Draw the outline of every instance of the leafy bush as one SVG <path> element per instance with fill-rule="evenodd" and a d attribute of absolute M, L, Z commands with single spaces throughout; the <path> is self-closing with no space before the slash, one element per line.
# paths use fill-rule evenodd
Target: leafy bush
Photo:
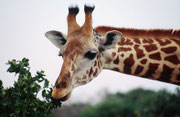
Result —
<path fill-rule="evenodd" d="M 21 61 L 11 60 L 13 61 L 8 61 L 8 63 L 9 67 L 7 71 L 11 73 L 16 73 L 14 74 L 18 75 L 18 80 L 14 82 L 14 85 L 10 87 L 6 88 L 3 87 L 3 84 L 1 80 L 0 81 L 0 115 L 3 117 L 30 117 L 48 117 L 51 115 L 51 111 L 56 108 L 61 106 L 61 102 L 57 100 L 56 101 L 51 99 L 51 97 L 52 87 L 49 87 L 49 81 L 45 78 L 44 77 L 44 71 L 37 71 L 34 77 L 31 74 L 29 64 L 29 60 L 25 58 L 24 57 Z M 42 95 L 43 101 L 38 98 L 37 99 L 37 94 L 41 91 L 42 91 Z M 43 82 L 43 87 L 39 84 Z"/>

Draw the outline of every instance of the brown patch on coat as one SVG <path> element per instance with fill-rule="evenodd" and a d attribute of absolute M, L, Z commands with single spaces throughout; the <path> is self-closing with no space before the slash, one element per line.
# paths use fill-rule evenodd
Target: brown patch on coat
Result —
<path fill-rule="evenodd" d="M 150 63 L 147 71 L 146 74 L 141 77 L 149 78 L 153 78 L 153 75 L 158 68 L 159 64 L 157 63 Z"/>
<path fill-rule="evenodd" d="M 161 57 L 160 52 L 156 52 L 158 53 L 151 54 L 150 53 L 149 58 L 156 60 L 161 60 Z"/>
<path fill-rule="evenodd" d="M 149 45 L 144 45 L 144 49 L 145 48 L 147 52 L 151 52 L 158 49 L 156 45 L 155 44 L 151 44 Z"/>
<path fill-rule="evenodd" d="M 143 43 L 148 43 L 152 44 L 154 41 L 152 39 L 148 38 L 144 38 L 143 41 Z"/>
<path fill-rule="evenodd" d="M 143 70 L 144 67 L 143 67 L 139 65 L 138 65 L 136 69 L 134 74 L 136 75 L 140 74 Z"/>
<path fill-rule="evenodd" d="M 133 41 L 132 43 L 131 40 L 127 38 L 122 37 L 120 42 L 118 42 L 118 45 L 122 45 L 120 46 L 127 45 L 133 45 Z"/>
<path fill-rule="evenodd" d="M 142 64 L 146 64 L 147 60 L 148 59 L 144 59 L 140 61 Z"/>
<path fill-rule="evenodd" d="M 127 51 L 131 51 L 131 48 L 119 47 L 118 50 L 118 52 L 122 51 L 127 52 Z"/>
<path fill-rule="evenodd" d="M 94 66 L 97 66 L 97 61 L 95 61 L 94 64 Z"/>
<path fill-rule="evenodd" d="M 170 39 L 172 40 L 178 45 L 180 46 L 180 40 L 178 39 Z M 179 35 L 179 37 L 180 37 L 180 36 Z"/>
<path fill-rule="evenodd" d="M 115 57 L 116 56 L 116 52 L 112 52 L 112 57 Z"/>
<path fill-rule="evenodd" d="M 101 52 L 105 51 L 105 49 L 101 47 L 97 48 L 99 49 L 99 52 Z"/>
<path fill-rule="evenodd" d="M 93 76 L 96 76 L 98 71 L 98 70 L 97 68 L 93 74 Z"/>
<path fill-rule="evenodd" d="M 91 68 L 89 73 L 89 77 L 92 75 L 93 71 L 93 69 Z"/>
<path fill-rule="evenodd" d="M 129 74 L 131 74 L 131 67 L 134 65 L 135 61 L 133 57 L 133 55 L 132 53 L 129 57 L 124 60 L 124 73 Z"/>
<path fill-rule="evenodd" d="M 165 57 L 164 61 L 165 60 L 166 60 L 176 65 L 179 64 L 180 64 L 180 60 L 178 59 L 177 55 L 170 55 L 172 56 Z"/>
<path fill-rule="evenodd" d="M 167 54 L 174 53 L 177 49 L 177 47 L 169 47 L 165 48 L 161 48 L 161 52 L 162 51 Z"/>
<path fill-rule="evenodd" d="M 147 52 L 151 52 L 157 50 L 158 49 L 156 45 L 155 44 L 152 44 L 148 45 L 144 45 L 144 49 L 145 48 Z"/>
<path fill-rule="evenodd" d="M 120 72 L 119 68 L 116 67 L 111 70 L 113 70 L 119 72 Z"/>
<path fill-rule="evenodd" d="M 164 64 L 163 66 L 163 70 L 158 80 L 166 82 L 170 82 L 170 80 L 172 73 L 174 70 L 174 68 L 170 68 L 170 67 Z"/>
<path fill-rule="evenodd" d="M 137 58 L 138 59 L 144 57 L 145 55 L 143 51 L 144 50 L 139 49 L 139 45 L 135 45 L 134 48 L 136 52 Z"/>
<path fill-rule="evenodd" d="M 138 39 L 140 38 L 134 38 L 134 42 L 137 44 L 141 44 L 140 40 Z"/>
<path fill-rule="evenodd" d="M 118 65 L 119 63 L 119 56 L 117 56 L 117 57 L 113 62 L 113 63 Z"/>
<path fill-rule="evenodd" d="M 167 39 L 163 39 L 155 38 L 155 39 L 161 46 L 165 46 L 166 45 L 171 44 L 171 41 Z"/>

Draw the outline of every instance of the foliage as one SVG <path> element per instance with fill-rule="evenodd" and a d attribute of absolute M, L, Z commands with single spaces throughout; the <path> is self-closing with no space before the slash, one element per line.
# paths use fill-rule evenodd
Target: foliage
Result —
<path fill-rule="evenodd" d="M 176 92 L 176 93 L 173 94 L 166 91 L 167 90 L 162 90 L 157 92 L 149 90 L 139 89 L 135 89 L 125 94 L 121 93 L 112 94 L 107 96 L 104 101 L 94 106 L 89 105 L 89 106 L 82 111 L 81 116 L 84 117 L 180 117 L 180 91 L 178 88 Z"/>
<path fill-rule="evenodd" d="M 21 61 L 11 60 L 13 61 L 8 61 L 8 63 L 9 67 L 7 71 L 11 73 L 16 73 L 14 74 L 18 75 L 18 80 L 14 82 L 14 85 L 8 88 L 4 88 L 3 85 L 2 81 L 0 79 L 0 115 L 4 117 L 24 117 L 28 116 L 35 117 L 39 117 L 44 116 L 42 117 L 50 116 L 51 112 L 53 109 L 61 106 L 61 102 L 53 100 L 51 98 L 52 87 L 49 87 L 49 81 L 45 78 L 44 77 L 44 71 L 37 71 L 34 77 L 31 74 L 29 64 L 29 60 L 25 58 L 24 57 Z M 43 101 L 38 98 L 37 99 L 37 95 L 41 90 L 42 92 Z M 39 84 L 43 82 L 43 87 Z"/>

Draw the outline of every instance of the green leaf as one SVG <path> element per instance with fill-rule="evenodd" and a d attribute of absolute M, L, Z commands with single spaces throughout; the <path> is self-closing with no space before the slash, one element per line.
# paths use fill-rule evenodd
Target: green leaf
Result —
<path fill-rule="evenodd" d="M 46 90 L 43 90 L 42 92 L 42 96 L 45 97 L 46 97 Z"/>
<path fill-rule="evenodd" d="M 15 113 L 16 111 L 16 114 L 20 113 L 20 108 L 16 108 Z"/>
<path fill-rule="evenodd" d="M 3 83 L 1 79 L 0 82 L 0 92 L 3 88 Z"/>
<path fill-rule="evenodd" d="M 25 101 L 25 103 L 29 104 L 30 103 L 30 99 L 28 98 L 26 98 Z"/>
<path fill-rule="evenodd" d="M 28 67 L 29 65 L 29 59 L 25 58 L 23 58 L 22 61 L 23 62 L 25 67 Z"/>
<path fill-rule="evenodd" d="M 49 85 L 49 81 L 46 79 L 45 78 L 44 84 L 44 88 L 47 88 Z"/>

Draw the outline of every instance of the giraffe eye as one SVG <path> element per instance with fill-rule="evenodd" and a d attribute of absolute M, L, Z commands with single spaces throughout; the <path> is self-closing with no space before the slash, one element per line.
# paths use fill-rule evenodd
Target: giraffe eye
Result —
<path fill-rule="evenodd" d="M 90 59 L 90 60 L 94 59 L 97 54 L 97 52 L 93 52 L 89 51 L 83 56 L 86 58 Z"/>

